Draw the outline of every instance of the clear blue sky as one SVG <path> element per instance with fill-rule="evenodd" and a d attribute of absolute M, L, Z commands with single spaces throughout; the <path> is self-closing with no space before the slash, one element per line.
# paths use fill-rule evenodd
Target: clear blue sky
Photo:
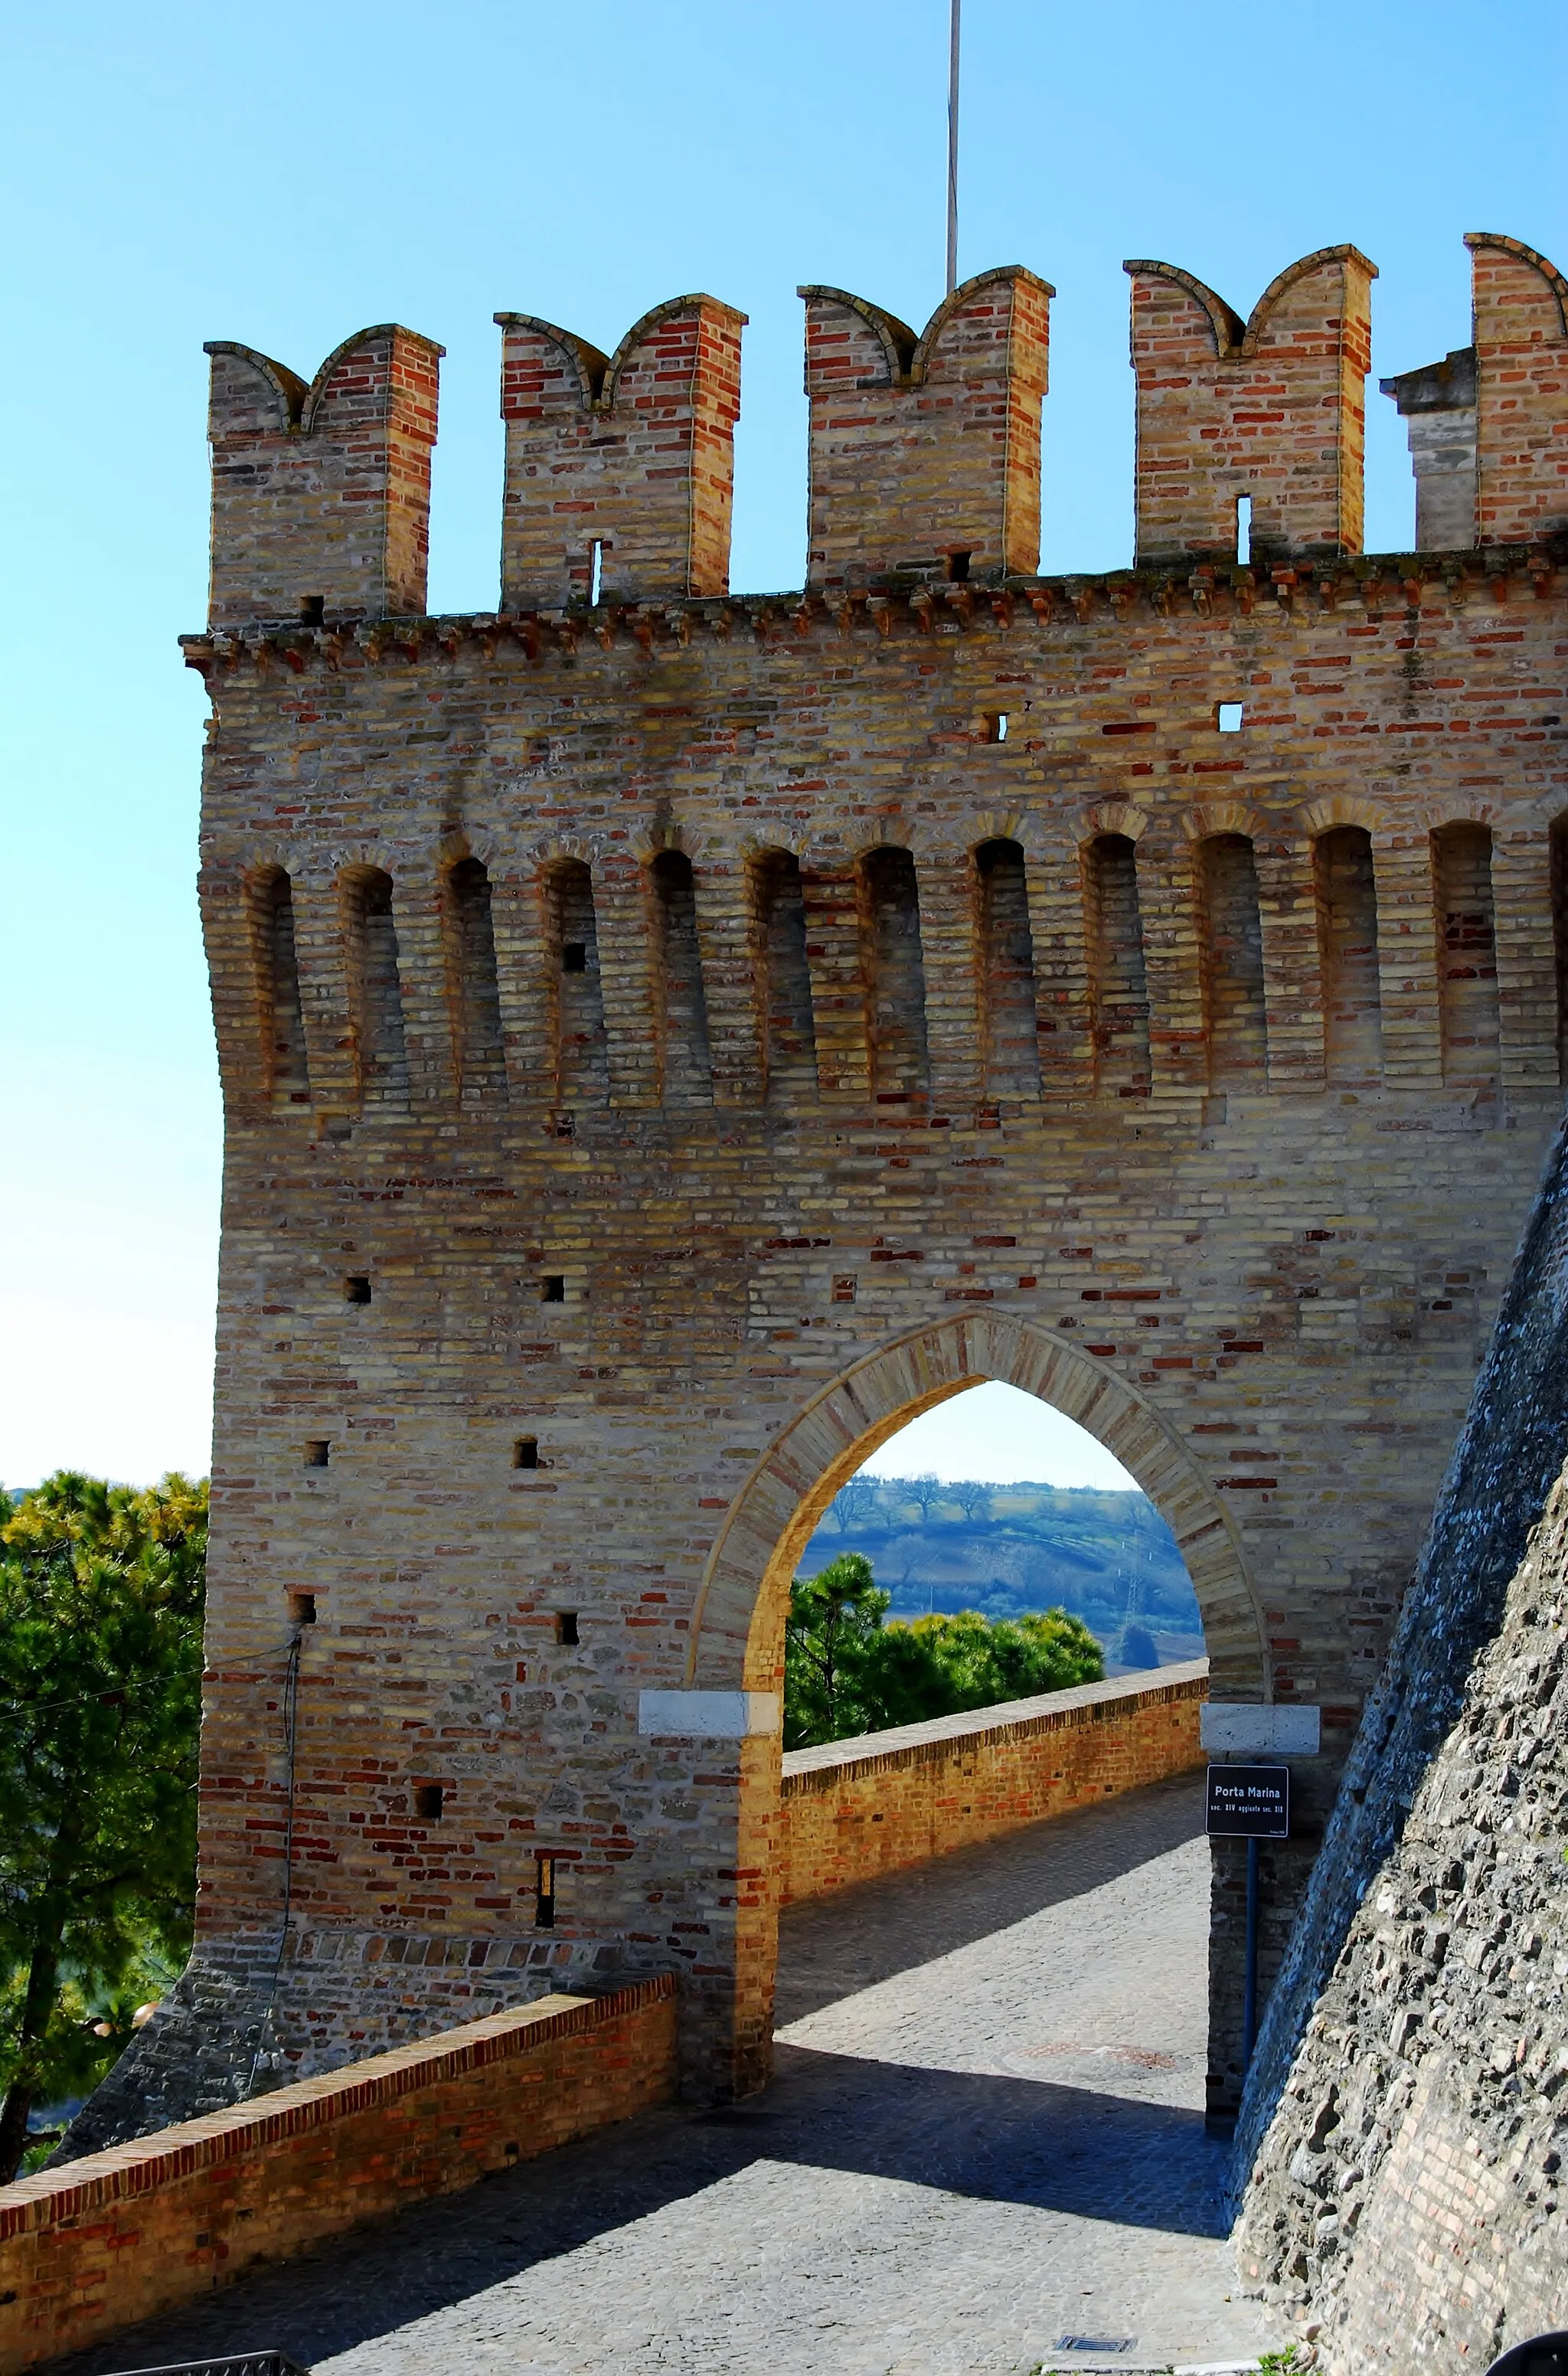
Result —
<path fill-rule="evenodd" d="M 799 584 L 804 513 L 798 281 L 843 284 L 921 324 L 942 291 L 946 0 L 796 0 L 794 5 L 415 6 L 356 0 L 310 13 L 81 3 L 12 13 L 0 127 L 13 359 L 3 384 L 6 536 L 0 957 L 6 1287 L 0 1478 L 18 1483 L 66 1461 L 136 1479 L 207 1461 L 220 1121 L 192 886 L 202 694 L 173 644 L 204 616 L 206 519 L 204 338 L 236 337 L 305 372 L 356 327 L 395 317 L 446 344 L 434 533 L 433 608 L 493 603 L 499 515 L 496 309 L 538 311 L 608 348 L 651 303 L 700 288 L 748 311 L 733 580 L 751 590 Z M 1467 339 L 1467 229 L 1503 230 L 1568 263 L 1562 0 L 1316 0 L 1289 10 L 1200 0 L 1104 0 L 1095 8 L 967 0 L 961 271 L 1022 261 L 1057 285 L 1046 432 L 1045 565 L 1109 567 L 1129 557 L 1131 422 L 1123 255 L 1156 255 L 1196 271 L 1244 312 L 1282 265 L 1318 245 L 1352 239 L 1377 262 L 1375 370 L 1421 364 Z M 1369 542 L 1406 544 L 1414 510 L 1396 416 L 1372 396 Z"/>

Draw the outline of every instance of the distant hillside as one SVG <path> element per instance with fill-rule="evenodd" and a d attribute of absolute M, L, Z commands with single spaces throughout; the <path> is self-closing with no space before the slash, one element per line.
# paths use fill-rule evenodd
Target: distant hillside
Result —
<path fill-rule="evenodd" d="M 878 1585 L 891 1594 L 895 1618 L 975 1609 L 991 1618 L 1011 1617 L 1060 1605 L 1087 1623 L 1104 1647 L 1110 1674 L 1199 1657 L 1204 1647 L 1197 1601 L 1173 1537 L 1153 1504 L 1140 1492 L 1028 1483 L 1008 1484 L 857 1478 L 837 1498 L 806 1548 L 800 1572 L 814 1575 L 845 1549 L 870 1558 Z"/>

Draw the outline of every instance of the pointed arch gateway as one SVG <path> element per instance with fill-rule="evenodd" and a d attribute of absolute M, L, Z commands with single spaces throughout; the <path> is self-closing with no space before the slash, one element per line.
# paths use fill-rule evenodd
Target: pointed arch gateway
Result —
<path fill-rule="evenodd" d="M 1198 1598 L 1216 1696 L 1265 1701 L 1273 1696 L 1263 1616 L 1234 1526 L 1214 1484 L 1166 1417 L 1115 1369 L 1042 1326 L 1002 1314 L 970 1311 L 921 1326 L 868 1353 L 818 1391 L 759 1459 L 727 1514 L 705 1565 L 687 1660 L 686 1687 L 704 1690 L 777 1690 L 785 1604 L 797 1562 L 826 1506 L 849 1475 L 908 1421 L 974 1384 L 995 1380 L 1036 1395 L 1086 1428 L 1130 1471 L 1171 1527 Z"/>

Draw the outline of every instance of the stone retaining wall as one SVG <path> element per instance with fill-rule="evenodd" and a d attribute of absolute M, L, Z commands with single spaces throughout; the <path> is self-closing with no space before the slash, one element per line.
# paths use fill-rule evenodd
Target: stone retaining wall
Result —
<path fill-rule="evenodd" d="M 1237 2183 L 1246 2189 L 1238 2245 L 1248 2280 L 1293 2308 L 1334 2376 L 1423 2366 L 1483 2366 L 1506 2345 L 1562 2323 L 1568 2238 L 1560 2172 L 1568 2143 L 1568 1139 L 1559 1136 L 1382 1683 L 1370 1705 L 1288 1960 L 1266 2013 L 1238 2129 Z"/>
<path fill-rule="evenodd" d="M 212 2289 L 265 2261 L 281 2260 L 327 2237 L 426 2197 L 454 2191 L 672 2097 L 676 2082 L 675 1981 L 664 1975 L 601 1999 L 558 1995 L 278 2091 L 257 2102 L 186 2122 L 0 2190 L 0 2376 L 11 2376 Z"/>
<path fill-rule="evenodd" d="M 1206 1659 L 1126 1677 L 787 1753 L 783 1759 L 782 1902 L 808 1899 L 1200 1764 L 1199 1708 L 1208 1693 Z"/>

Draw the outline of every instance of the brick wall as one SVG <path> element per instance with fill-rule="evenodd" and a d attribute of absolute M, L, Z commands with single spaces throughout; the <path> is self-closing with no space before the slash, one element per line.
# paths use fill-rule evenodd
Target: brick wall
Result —
<path fill-rule="evenodd" d="M 838 591 L 886 570 L 959 579 L 1036 569 L 1039 547 L 1040 410 L 1047 385 L 1050 286 L 1019 267 L 965 281 L 942 303 L 921 335 L 873 305 L 837 289 L 806 286 L 806 390 L 810 405 L 808 584 Z"/>
<path fill-rule="evenodd" d="M 209 424 L 213 473 L 210 615 L 216 624 L 253 618 L 370 618 L 425 609 L 432 450 L 436 437 L 440 346 L 395 324 L 360 331 L 332 352 L 310 384 L 259 352 L 229 341 L 213 342 Z"/>
<path fill-rule="evenodd" d="M 721 593 L 728 588 L 733 470 L 733 432 L 740 403 L 741 336 L 746 316 L 707 296 L 693 295 L 659 305 L 636 324 L 612 357 L 536 316 L 497 315 L 503 332 L 502 411 L 506 436 L 503 540 L 503 602 L 507 607 L 589 600 L 596 544 L 604 596 Z"/>
<path fill-rule="evenodd" d="M 1268 564 L 1302 556 L 1358 552 L 1361 546 L 1365 381 L 1371 360 L 1370 289 L 1377 270 L 1353 246 L 1324 249 L 1291 265 L 1270 284 L 1244 325 L 1218 295 L 1189 273 L 1153 260 L 1131 261 L 1132 354 L 1137 379 L 1136 550 L 1140 562 L 1183 554 L 1235 558 L 1238 497 L 1251 498 L 1251 555 Z"/>
<path fill-rule="evenodd" d="M 1194 1767 L 1204 1761 L 1198 1740 L 1198 1710 L 1207 1694 L 1207 1661 L 1162 1669 L 1157 1681 L 1138 1674 L 784 1754 L 779 1870 L 783 1903 L 810 1898 Z"/>
<path fill-rule="evenodd" d="M 622 453 L 652 579 L 467 615 L 275 624 L 272 528 L 257 514 L 250 613 L 187 644 L 210 692 L 200 876 L 227 1112 L 197 1950 L 186 2012 L 223 2004 L 214 2069 L 254 2046 L 284 1945 L 268 2047 L 290 2074 L 439 2029 L 470 1984 L 487 2011 L 536 1987 L 540 1947 L 598 1978 L 678 1968 L 693 2086 L 747 2089 L 766 2072 L 779 1817 L 778 1740 L 645 1736 L 644 1691 L 774 1692 L 791 1565 L 838 1483 L 901 1421 L 981 1377 L 1002 1377 L 1070 1412 L 1121 1457 L 1170 1520 L 1194 1582 L 1218 1693 L 1317 1702 L 1326 1745 L 1270 1877 L 1262 1972 L 1269 1982 L 1442 1477 L 1560 1100 L 1568 799 L 1568 552 L 1550 544 L 1241 566 L 1202 551 L 1096 577 L 1009 575 L 1031 468 L 1020 438 L 1043 374 L 1045 285 L 1008 270 L 967 284 L 920 339 L 843 292 L 813 292 L 814 484 L 833 517 L 846 582 L 777 598 L 686 594 L 665 572 L 671 486 L 697 494 L 691 304 L 655 310 L 622 353 L 650 432 L 600 413 L 588 350 L 560 454 Z M 1253 321 L 1278 349 L 1283 420 L 1229 421 L 1266 549 L 1268 486 L 1306 498 L 1293 545 L 1355 541 L 1359 327 L 1333 313 L 1363 267 L 1338 250 L 1282 275 Z M 1218 1844 L 1212 1982 L 1214 2109 L 1233 2109 L 1240 2080 L 1239 1860 Z M 311 1593 L 292 1762 L 278 1701 L 291 1596 Z M 160 2014 L 115 2076 L 189 2069 Z M 219 455 L 216 548 L 234 574 L 244 552 Z M 1217 366 L 1227 312 L 1177 275 Z M 552 1927 L 539 1919 L 539 1856 L 557 1859 Z"/>
<path fill-rule="evenodd" d="M 602 1999 L 558 1996 L 293 2085 L 239 2108 L 200 2118 L 0 2190 L 0 2376 L 11 2376 L 232 2280 L 261 2262 L 285 2259 L 330 2235 L 427 2197 L 457 2190 L 671 2097 L 675 2079 L 675 1987 L 667 1975 Z"/>
<path fill-rule="evenodd" d="M 1545 257 L 1517 241 L 1491 234 L 1470 234 L 1476 363 L 1479 385 L 1477 491 L 1479 541 L 1538 538 L 1568 527 L 1568 281 Z"/>

